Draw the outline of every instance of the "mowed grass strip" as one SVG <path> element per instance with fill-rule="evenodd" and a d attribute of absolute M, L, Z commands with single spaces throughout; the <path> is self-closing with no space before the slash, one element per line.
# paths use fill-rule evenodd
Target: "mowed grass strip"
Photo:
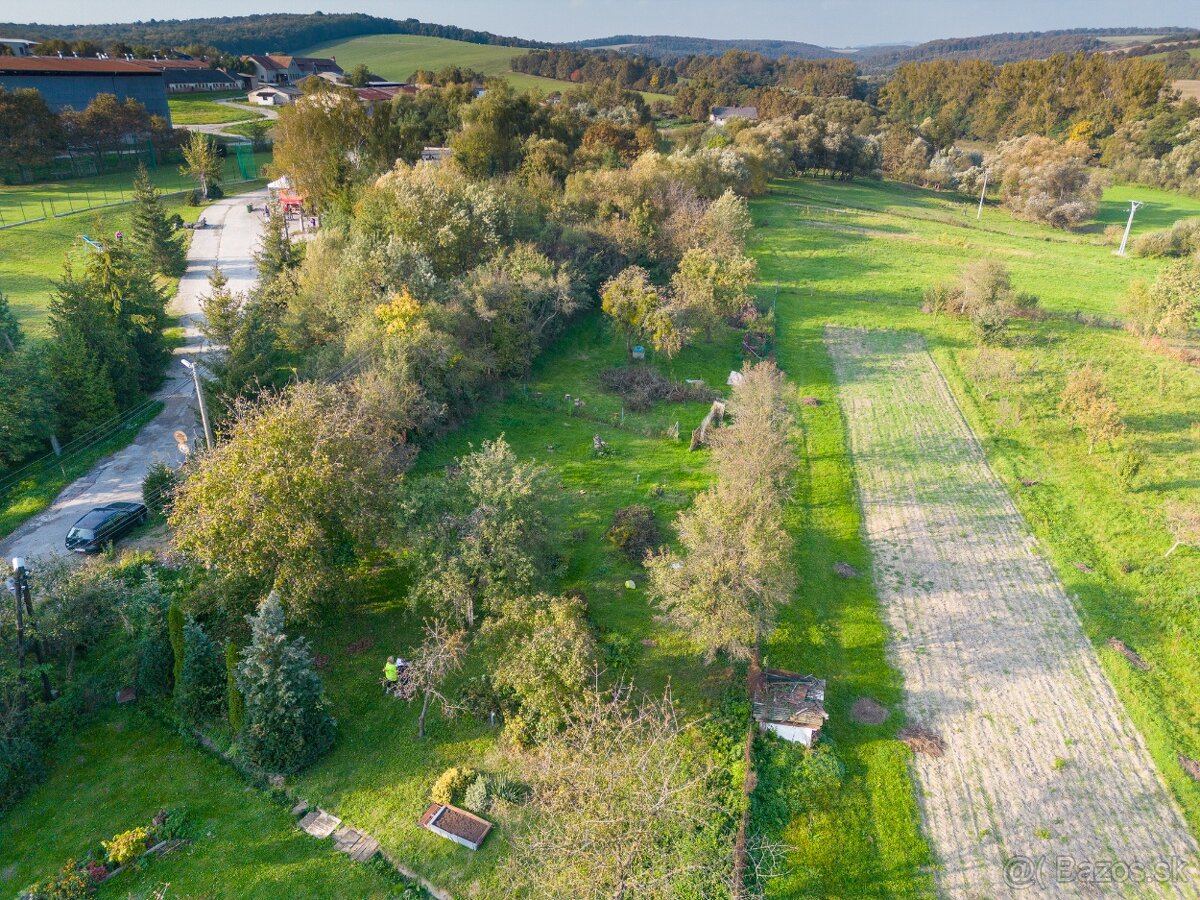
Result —
<path fill-rule="evenodd" d="M 244 104 L 248 101 L 246 93 L 239 91 L 199 93 L 173 95 L 168 100 L 172 121 L 175 126 L 205 124 L 223 124 L 264 118 L 262 113 L 215 101 L 224 99 L 233 100 Z"/>
<path fill-rule="evenodd" d="M 11 897 L 32 882 L 52 876 L 71 858 L 78 860 L 115 834 L 147 824 L 162 807 L 185 807 L 190 821 L 191 842 L 175 852 L 154 858 L 143 868 L 133 866 L 96 890 L 99 898 L 147 897 L 169 883 L 171 896 L 274 899 L 282 896 L 320 899 L 336 897 L 382 898 L 395 895 L 396 881 L 381 864 L 358 864 L 334 850 L 330 841 L 318 841 L 299 831 L 287 808 L 247 785 L 225 763 L 193 747 L 136 711 L 113 711 L 62 742 L 48 777 L 0 821 L 0 890 Z"/>
<path fill-rule="evenodd" d="M 1200 553 L 1184 548 L 1163 559 L 1172 542 L 1164 514 L 1167 502 L 1200 504 L 1200 373 L 1182 362 L 1150 350 L 1126 331 L 1091 327 L 1057 315 L 1043 322 L 1017 321 L 1008 340 L 1017 375 L 1013 384 L 978 383 L 973 374 L 979 355 L 966 322 L 920 313 L 921 293 L 928 284 L 955 275 L 971 260 L 994 254 L 1009 266 L 1017 290 L 1035 290 L 1052 312 L 1090 307 L 1103 316 L 1118 315 L 1122 298 L 1134 277 L 1153 277 L 1164 262 L 1113 258 L 1084 239 L 1063 241 L 1051 228 L 1041 229 L 1050 240 L 1019 245 L 1035 255 L 1000 255 L 1010 239 L 956 228 L 972 238 L 956 253 L 932 240 L 939 232 L 924 220 L 940 213 L 947 196 L 888 183 L 857 182 L 849 186 L 805 179 L 778 183 L 771 195 L 751 205 L 757 224 L 753 245 L 764 284 L 780 286 L 780 360 L 817 340 L 825 324 L 921 332 L 991 464 L 1032 529 L 1074 603 L 1103 667 L 1195 832 L 1200 826 L 1200 785 L 1181 769 L 1179 754 L 1200 759 L 1200 725 L 1194 701 L 1200 693 L 1200 593 Z M 1059 398 L 1069 371 L 1090 360 L 1101 369 L 1129 429 L 1124 446 L 1135 441 L 1148 455 L 1143 472 L 1129 489 L 1118 478 L 1122 448 L 1101 447 L 1089 458 L 1085 439 L 1058 413 Z M 861 205 L 884 209 L 899 194 L 912 207 L 914 217 L 890 217 L 871 233 L 806 226 L 794 210 L 799 197 L 833 206 L 851 195 Z M 1150 663 L 1150 671 L 1139 671 L 1107 643 L 1112 636 L 1124 641 Z M 1177 202 L 1185 212 L 1193 202 L 1181 197 Z"/>
<path fill-rule="evenodd" d="M 833 374 L 818 324 L 805 317 L 800 292 L 782 289 L 777 296 L 778 363 L 802 397 L 817 401 L 796 406 L 801 441 L 796 500 L 789 508 L 788 525 L 796 540 L 795 560 L 801 584 L 796 602 L 783 611 L 765 651 L 766 664 L 828 679 L 826 705 L 830 718 L 823 732 L 846 768 L 845 780 L 832 803 L 805 810 L 780 834 L 766 836 L 784 841 L 788 847 L 785 876 L 766 882 L 767 896 L 781 898 L 856 897 L 923 897 L 932 895 L 931 854 L 919 827 L 919 813 L 908 767 L 911 751 L 894 736 L 904 722 L 902 681 L 887 656 L 887 635 L 872 580 L 870 551 L 862 537 L 862 525 Z M 892 711 L 887 721 L 877 726 L 856 724 L 850 717 L 851 706 L 863 696 L 878 701 Z M 848 579 L 834 572 L 836 563 L 846 563 L 860 575 Z M 764 247 L 755 237 L 751 249 Z"/>

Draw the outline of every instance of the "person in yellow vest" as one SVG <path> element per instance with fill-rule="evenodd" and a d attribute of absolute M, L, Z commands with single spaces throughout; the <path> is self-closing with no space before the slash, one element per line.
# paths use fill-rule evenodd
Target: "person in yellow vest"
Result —
<path fill-rule="evenodd" d="M 397 665 L 394 657 L 389 656 L 384 667 L 385 689 L 390 692 L 394 692 L 398 685 L 399 673 Z"/>

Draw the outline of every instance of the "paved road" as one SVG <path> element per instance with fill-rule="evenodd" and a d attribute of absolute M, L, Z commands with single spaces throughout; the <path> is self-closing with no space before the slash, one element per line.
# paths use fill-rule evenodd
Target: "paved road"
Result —
<path fill-rule="evenodd" d="M 46 510 L 29 520 L 0 544 L 0 560 L 14 556 L 32 557 L 62 551 L 66 531 L 87 509 L 116 500 L 141 500 L 141 483 L 149 466 L 158 459 L 177 466 L 182 460 L 173 434 L 179 429 L 187 433 L 193 446 L 204 439 L 195 409 L 195 400 L 189 372 L 175 359 L 168 368 L 168 381 L 156 396 L 165 402 L 164 411 L 141 430 L 133 444 L 99 462 L 89 473 L 67 487 Z M 203 214 L 208 226 L 194 232 L 188 255 L 188 267 L 170 309 L 185 329 L 184 345 L 175 351 L 176 357 L 196 357 L 206 349 L 198 326 L 202 318 L 199 300 L 208 290 L 207 278 L 214 264 L 220 264 L 234 292 L 247 291 L 254 285 L 253 251 L 257 243 L 262 213 L 247 213 L 246 203 L 253 203 L 260 211 L 266 198 L 265 190 L 224 199 L 207 208 Z"/>

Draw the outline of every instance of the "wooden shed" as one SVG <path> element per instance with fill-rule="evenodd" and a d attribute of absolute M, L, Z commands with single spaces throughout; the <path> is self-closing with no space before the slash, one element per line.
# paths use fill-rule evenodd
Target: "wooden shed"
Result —
<path fill-rule="evenodd" d="M 767 668 L 756 673 L 752 700 L 753 716 L 763 730 L 774 732 L 786 740 L 802 743 L 807 747 L 811 746 L 828 716 L 824 706 L 826 681 L 814 676 Z"/>

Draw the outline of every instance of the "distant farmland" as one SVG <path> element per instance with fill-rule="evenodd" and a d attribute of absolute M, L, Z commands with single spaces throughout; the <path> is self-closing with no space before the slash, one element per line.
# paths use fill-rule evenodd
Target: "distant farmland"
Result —
<path fill-rule="evenodd" d="M 373 73 L 390 80 L 403 81 L 418 69 L 438 70 L 453 65 L 470 68 L 488 75 L 503 76 L 518 89 L 547 93 L 572 86 L 570 82 L 517 73 L 510 71 L 510 60 L 526 51 L 520 48 L 479 44 L 425 36 L 387 34 L 365 36 L 319 44 L 301 51 L 298 56 L 334 56 L 342 68 L 347 70 L 361 63 L 366 65 Z M 647 101 L 659 99 L 669 100 L 668 95 L 642 92 Z"/>

